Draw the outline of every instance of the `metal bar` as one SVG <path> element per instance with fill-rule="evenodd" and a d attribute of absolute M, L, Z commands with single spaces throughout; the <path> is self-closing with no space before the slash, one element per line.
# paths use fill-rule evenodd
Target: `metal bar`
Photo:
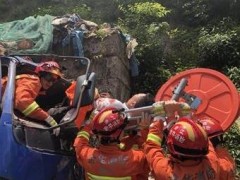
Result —
<path fill-rule="evenodd" d="M 17 56 L 16 55 L 16 59 L 20 62 L 19 63 L 23 64 L 21 63 L 28 64 L 32 65 L 36 67 L 37 67 L 38 63 L 35 63 L 31 61 L 25 60 L 24 58 Z"/>
<path fill-rule="evenodd" d="M 173 95 L 171 99 L 172 100 L 178 101 L 180 97 L 184 94 L 184 89 L 188 82 L 189 81 L 185 78 L 182 78 L 179 84 L 173 92 Z"/>
<path fill-rule="evenodd" d="M 151 112 L 153 108 L 153 106 L 147 106 L 143 107 L 130 109 L 123 111 L 126 113 L 133 113 L 142 112 L 146 111 Z"/>
<path fill-rule="evenodd" d="M 1 103 L 2 100 L 2 82 L 0 85 L 0 105 L 2 102 Z M 2 69 L 1 56 L 0 59 L 0 77 L 2 80 Z"/>
<path fill-rule="evenodd" d="M 8 124 L 12 122 L 13 112 L 14 102 L 15 84 L 16 67 L 17 61 L 16 59 L 11 57 L 11 58 L 8 70 L 8 79 L 6 87 L 3 98 L 3 105 L 2 110 L 1 121 L 2 119 L 1 123 L 6 124 L 6 123 Z M 4 116 L 8 116 L 8 118 L 2 118 Z"/>

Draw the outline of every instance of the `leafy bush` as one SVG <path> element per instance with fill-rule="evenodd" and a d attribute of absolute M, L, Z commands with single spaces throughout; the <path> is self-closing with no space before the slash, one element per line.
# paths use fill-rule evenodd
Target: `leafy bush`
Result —
<path fill-rule="evenodd" d="M 235 160 L 237 168 L 237 176 L 239 176 L 240 174 L 240 146 L 239 142 L 240 136 L 240 119 L 238 119 L 233 125 L 227 133 L 225 133 L 224 138 L 225 142 L 226 141 L 225 145 L 228 147 L 229 151 Z"/>
<path fill-rule="evenodd" d="M 71 13 L 71 14 L 75 13 L 80 15 L 81 17 L 85 18 L 89 16 L 90 16 L 90 8 L 84 4 L 79 4 L 75 3 L 74 5 L 62 6 L 64 5 L 60 3 L 58 4 L 51 5 L 40 7 L 36 10 L 34 15 L 42 15 L 49 14 L 55 16 L 60 16 Z"/>
<path fill-rule="evenodd" d="M 121 18 L 120 16 L 118 23 L 121 29 L 129 34 L 133 37 L 137 39 L 139 45 L 137 46 L 136 55 L 140 63 L 140 76 L 134 81 L 133 94 L 140 89 L 144 92 L 150 92 L 154 93 L 159 87 L 161 85 L 168 79 L 171 74 L 169 70 L 166 67 L 164 59 L 162 58 L 165 45 L 168 38 L 167 32 L 169 28 L 169 24 L 163 20 L 164 18 L 170 11 L 164 7 L 160 4 L 155 2 L 139 2 L 135 3 L 130 3 L 120 5 Z"/>
<path fill-rule="evenodd" d="M 200 35 L 198 40 L 199 54 L 199 65 L 205 67 L 211 68 L 219 70 L 223 70 L 224 67 L 229 66 L 240 65 L 239 61 L 240 55 L 240 43 L 239 34 L 240 36 L 239 30 L 232 28 L 231 20 L 225 19 L 220 23 L 220 24 L 206 28 L 202 28 L 200 32 Z"/>
<path fill-rule="evenodd" d="M 236 163 L 237 169 L 237 174 L 238 178 L 235 179 L 238 179 L 240 175 L 240 146 L 239 142 L 240 136 L 240 118 L 238 118 L 238 119 L 233 125 L 230 129 L 225 135 L 226 145 L 234 158 Z M 239 82 L 240 76 L 240 68 L 235 66 L 233 67 L 228 67 L 226 68 L 226 72 L 228 76 L 232 81 L 235 85 L 238 90 L 240 90 L 240 80 Z"/>
<path fill-rule="evenodd" d="M 227 67 L 226 70 L 228 72 L 226 72 L 228 76 L 232 81 L 238 90 L 239 92 L 240 90 L 240 80 L 239 82 L 240 76 L 240 67 L 232 66 L 234 67 Z"/>
<path fill-rule="evenodd" d="M 134 37 L 136 37 L 138 41 L 140 46 L 140 50 L 147 48 L 146 51 L 150 48 L 158 47 L 159 50 L 162 45 L 162 35 L 166 32 L 169 27 L 168 23 L 164 22 L 163 16 L 164 18 L 170 11 L 168 10 L 160 4 L 158 3 L 145 2 L 143 3 L 136 3 L 125 6 L 120 6 L 120 10 L 122 13 L 122 15 L 119 19 L 118 24 L 120 25 L 121 29 L 125 30 Z"/>

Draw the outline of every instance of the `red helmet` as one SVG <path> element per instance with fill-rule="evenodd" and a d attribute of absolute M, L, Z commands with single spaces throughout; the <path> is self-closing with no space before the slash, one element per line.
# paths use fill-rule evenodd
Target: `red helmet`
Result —
<path fill-rule="evenodd" d="M 172 155 L 179 155 L 185 157 L 200 157 L 206 155 L 208 152 L 208 138 L 207 134 L 203 128 L 196 122 L 190 119 L 186 118 L 180 118 L 172 127 L 169 132 L 167 139 L 167 143 L 168 149 Z"/>
<path fill-rule="evenodd" d="M 204 129 L 207 133 L 209 138 L 212 138 L 220 135 L 224 133 L 223 129 L 218 121 L 215 120 L 211 118 L 207 117 L 203 118 L 198 120 Z"/>
<path fill-rule="evenodd" d="M 111 108 L 107 107 L 109 108 L 105 108 L 96 115 L 93 119 L 93 133 L 112 138 L 113 139 L 118 139 L 119 136 L 126 125 L 126 119 L 124 115 L 120 113 L 113 111 L 117 111 L 117 109 L 115 108 Z"/>
<path fill-rule="evenodd" d="M 36 73 L 45 72 L 46 72 L 57 75 L 57 76 L 62 77 L 62 73 L 60 71 L 60 67 L 58 63 L 54 61 L 45 61 L 47 62 L 43 62 L 38 65 L 35 70 Z"/>

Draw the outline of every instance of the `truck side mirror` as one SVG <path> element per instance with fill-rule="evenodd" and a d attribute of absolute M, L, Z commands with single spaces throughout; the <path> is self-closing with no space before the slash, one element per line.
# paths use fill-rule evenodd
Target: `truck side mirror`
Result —
<path fill-rule="evenodd" d="M 84 84 L 87 78 L 87 84 L 83 92 L 81 101 L 80 105 L 81 107 L 84 106 L 92 104 L 94 100 L 95 86 L 96 78 L 96 74 L 92 72 L 89 76 L 90 77 L 86 78 L 86 75 L 82 75 L 77 78 L 76 82 L 76 86 L 75 90 L 74 95 L 72 106 L 76 108 L 78 103 L 78 101 L 80 97 L 81 89 Z"/>

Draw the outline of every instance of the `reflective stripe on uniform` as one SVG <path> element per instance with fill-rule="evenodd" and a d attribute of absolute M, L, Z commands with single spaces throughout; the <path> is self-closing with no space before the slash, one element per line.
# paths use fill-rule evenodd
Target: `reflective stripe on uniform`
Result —
<path fill-rule="evenodd" d="M 35 101 L 32 103 L 24 110 L 21 112 L 26 116 L 27 116 L 37 109 L 38 107 L 39 109 L 39 106 Z"/>
<path fill-rule="evenodd" d="M 84 131 L 80 131 L 79 133 L 78 131 L 77 137 L 83 137 L 87 139 L 88 140 L 89 140 L 89 136 L 90 136 L 88 132 Z"/>
<path fill-rule="evenodd" d="M 49 123 L 51 127 L 58 125 L 56 121 L 52 118 L 52 119 Z"/>
<path fill-rule="evenodd" d="M 126 147 L 124 143 L 120 143 L 119 146 L 120 149 L 123 150 L 126 148 Z"/>
<path fill-rule="evenodd" d="M 17 80 L 23 78 L 37 79 L 39 79 L 39 77 L 35 75 L 26 74 L 22 74 L 20 75 L 16 75 L 15 79 Z"/>
<path fill-rule="evenodd" d="M 92 180 L 131 180 L 131 177 L 130 176 L 122 177 L 116 177 L 106 176 L 102 176 L 94 175 L 90 173 L 87 173 L 89 179 Z"/>
<path fill-rule="evenodd" d="M 162 139 L 158 136 L 154 134 L 150 133 L 149 133 L 147 137 L 147 140 L 149 140 L 159 145 L 160 147 Z"/>
<path fill-rule="evenodd" d="M 139 150 L 140 149 L 138 144 L 133 144 L 132 147 L 133 150 Z"/>
<path fill-rule="evenodd" d="M 19 79 L 23 77 L 27 77 L 26 76 L 18 75 L 14 78 L 17 79 Z"/>

